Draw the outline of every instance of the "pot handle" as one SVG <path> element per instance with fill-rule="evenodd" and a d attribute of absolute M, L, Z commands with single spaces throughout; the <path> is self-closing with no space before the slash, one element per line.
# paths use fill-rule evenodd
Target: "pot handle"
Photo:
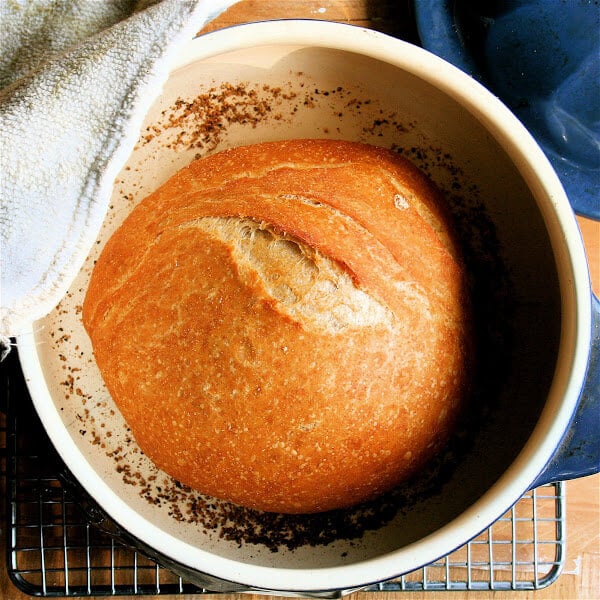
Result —
<path fill-rule="evenodd" d="M 572 421 L 559 446 L 553 457 L 531 487 L 532 488 L 548 483 L 590 475 L 600 472 L 600 300 L 592 293 L 592 337 L 589 362 L 586 378 Z"/>

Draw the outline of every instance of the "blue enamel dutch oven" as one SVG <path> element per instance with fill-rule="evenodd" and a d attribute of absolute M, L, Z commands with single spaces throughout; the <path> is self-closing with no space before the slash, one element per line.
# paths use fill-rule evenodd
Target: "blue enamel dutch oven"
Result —
<path fill-rule="evenodd" d="M 504 102 L 527 127 L 544 150 L 560 178 L 574 209 L 578 214 L 596 219 L 600 217 L 600 4 L 586 0 L 501 0 L 473 2 L 466 0 L 415 0 L 414 5 L 419 34 L 424 47 L 468 73 L 485 85 Z"/>
<path fill-rule="evenodd" d="M 597 3 L 579 0 L 564 2 L 557 0 L 510 0 L 471 2 L 467 0 L 415 0 L 414 7 L 419 34 L 423 47 L 458 67 L 485 85 L 506 104 L 534 135 L 558 174 L 575 212 L 589 218 L 600 219 L 600 7 Z M 600 469 L 600 364 L 598 360 L 599 317 L 598 298 L 593 296 L 593 338 L 588 375 L 573 422 L 551 462 L 536 481 L 535 485 L 597 473 Z"/>

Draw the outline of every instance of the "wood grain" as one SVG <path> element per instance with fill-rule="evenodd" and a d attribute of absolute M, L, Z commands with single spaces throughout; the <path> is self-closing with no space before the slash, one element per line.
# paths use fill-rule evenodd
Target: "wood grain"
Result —
<path fill-rule="evenodd" d="M 371 593 L 356 593 L 355 600 L 397 600 L 407 596 L 414 600 L 446 600 L 460 598 L 475 600 L 490 598 L 497 600 L 517 599 L 522 600 L 588 600 L 600 598 L 600 474 L 568 482 L 566 486 L 567 506 L 567 554 L 563 573 L 554 584 L 544 589 L 530 592 L 471 592 L 465 593 L 447 592 L 397 593 L 393 592 Z M 368 27 L 412 41 L 417 41 L 411 17 L 411 2 L 404 0 L 242 0 L 208 26 L 204 32 L 240 23 L 275 18 L 313 18 L 340 21 Z M 600 223 L 578 218 L 588 256 L 592 285 L 596 294 L 600 294 Z M 4 565 L 0 570 L 0 599 L 13 600 L 24 600 L 29 597 L 16 589 L 11 583 Z M 232 594 L 203 596 L 211 600 L 266 600 L 267 596 Z M 1 518 L 0 562 L 5 565 L 6 532 L 4 511 Z M 167 600 L 192 600 L 199 596 L 162 596 Z M 2 483 L 1 498 L 5 499 L 4 480 L 0 478 Z M 0 502 L 0 507 L 5 508 L 4 502 Z"/>

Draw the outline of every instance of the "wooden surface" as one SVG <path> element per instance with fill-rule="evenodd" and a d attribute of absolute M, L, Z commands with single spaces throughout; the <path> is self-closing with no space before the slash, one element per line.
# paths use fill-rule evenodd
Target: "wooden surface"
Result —
<path fill-rule="evenodd" d="M 358 600 L 397 600 L 401 597 L 417 600 L 438 600 L 452 598 L 480 599 L 489 598 L 496 600 L 517 599 L 521 600 L 563 599 L 567 600 L 600 598 L 600 476 L 596 475 L 566 483 L 567 511 L 567 555 L 563 573 L 555 583 L 545 589 L 529 592 L 445 592 L 399 593 L 393 592 L 371 593 L 358 593 L 352 597 Z M 347 22 L 368 27 L 415 42 L 417 41 L 410 15 L 410 2 L 401 0 L 242 0 L 206 28 L 210 30 L 238 23 L 274 18 L 315 18 Z M 596 294 L 600 294 L 600 224 L 580 217 L 579 222 L 588 254 L 593 286 Z M 2 514 L 0 549 L 0 600 L 22 600 L 29 597 L 16 590 L 8 580 L 5 566 L 5 518 Z M 242 600 L 253 597 L 241 595 L 221 595 L 206 597 L 224 600 Z M 199 596 L 161 596 L 169 600 L 190 600 Z M 262 600 L 262 596 L 254 596 L 254 600 Z M 5 490 L 0 488 L 0 493 L 4 498 Z"/>

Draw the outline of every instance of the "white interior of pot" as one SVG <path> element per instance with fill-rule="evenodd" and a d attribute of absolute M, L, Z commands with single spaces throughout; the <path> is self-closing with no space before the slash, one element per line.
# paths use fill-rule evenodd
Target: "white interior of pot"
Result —
<path fill-rule="evenodd" d="M 308 23 L 277 31 L 270 42 L 253 47 L 244 27 L 227 34 L 214 33 L 190 45 L 146 120 L 148 127 L 115 185 L 112 208 L 98 243 L 68 296 L 50 316 L 36 324 L 33 333 L 20 339 L 20 352 L 35 404 L 51 437 L 76 477 L 112 517 L 142 540 L 181 563 L 226 579 L 277 589 L 325 589 L 364 584 L 415 568 L 462 544 L 510 506 L 537 473 L 521 474 L 514 485 L 504 474 L 527 443 L 547 399 L 548 431 L 558 416 L 571 373 L 571 356 L 559 370 L 568 373 L 558 382 L 554 376 L 561 333 L 561 310 L 577 299 L 560 299 L 559 280 L 571 277 L 569 264 L 558 268 L 543 216 L 523 177 L 480 120 L 432 84 L 397 65 L 341 48 L 351 45 L 374 47 L 373 56 L 390 54 L 391 62 L 413 60 L 422 67 L 440 67 L 440 62 L 404 44 L 348 27 L 322 30 L 316 37 L 339 49 L 306 45 Z M 223 539 L 202 520 L 186 512 L 194 495 L 180 490 L 142 456 L 104 387 L 79 317 L 92 262 L 106 239 L 136 202 L 199 154 L 259 141 L 299 137 L 325 137 L 355 140 L 399 149 L 431 175 L 457 208 L 457 218 L 465 222 L 465 214 L 480 214 L 480 205 L 495 224 L 495 233 L 480 229 L 487 219 L 475 218 L 464 227 L 494 249 L 493 234 L 498 237 L 505 272 L 489 272 L 489 290 L 498 275 L 496 291 L 510 290 L 510 298 L 501 294 L 491 302 L 487 319 L 498 321 L 491 329 L 505 332 L 504 320 L 513 336 L 506 359 L 487 348 L 479 349 L 489 360 L 490 378 L 480 397 L 490 408 L 478 426 L 469 451 L 435 488 L 398 512 L 388 523 L 353 540 L 342 539 L 326 545 L 310 544 L 274 552 L 262 543 Z M 545 460 L 533 451 L 517 460 L 539 469 Z M 573 344 L 574 326 L 562 322 L 563 344 Z M 180 99 L 192 103 L 196 117 L 183 120 Z M 443 537 L 427 538 L 439 529 L 448 533 Z M 221 46 L 225 53 L 203 59 Z M 499 277 L 509 274 L 510 287 Z M 238 40 L 243 48 L 230 51 Z"/>

